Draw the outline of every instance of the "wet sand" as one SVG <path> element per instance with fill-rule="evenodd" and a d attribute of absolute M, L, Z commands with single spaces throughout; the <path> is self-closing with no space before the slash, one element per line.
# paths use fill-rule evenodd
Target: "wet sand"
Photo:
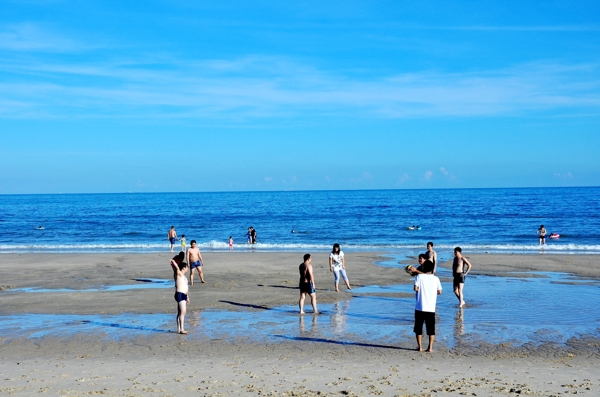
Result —
<path fill-rule="evenodd" d="M 573 338 L 564 347 L 551 344 L 514 346 L 483 344 L 476 347 L 459 345 L 449 350 L 440 345 L 434 355 L 410 351 L 416 343 L 410 338 L 397 344 L 339 344 L 334 341 L 313 339 L 258 343 L 241 338 L 234 340 L 185 337 L 172 333 L 114 338 L 76 333 L 68 335 L 27 338 L 16 333 L 0 340 L 0 394 L 29 395 L 47 392 L 53 395 L 253 395 L 301 396 L 346 395 L 462 395 L 492 396 L 520 394 L 542 396 L 572 394 L 597 395 L 600 385 L 597 367 L 600 362 L 600 341 L 594 338 Z M 7 316 L 24 313 L 69 314 L 174 313 L 173 291 L 168 289 L 98 292 L 15 293 L 9 291 L 18 288 L 85 289 L 109 285 L 135 284 L 139 278 L 169 278 L 172 274 L 168 264 L 171 254 L 33 254 L 15 255 L 0 255 L 0 315 Z M 190 312 L 207 309 L 250 310 L 295 304 L 297 300 L 297 268 L 301 261 L 300 253 L 234 253 L 204 253 L 206 283 L 192 286 Z M 470 255 L 466 254 L 474 266 L 474 273 L 497 275 L 518 271 L 566 271 L 582 277 L 600 279 L 600 257 L 577 255 Z M 373 253 L 349 253 L 346 258 L 348 273 L 353 286 L 388 285 L 411 282 L 402 269 L 375 266 L 373 262 L 383 259 Z M 319 303 L 335 302 L 348 296 L 348 292 L 335 293 L 325 253 L 313 254 Z M 313 316 L 307 314 L 305 321 L 310 322 Z"/>

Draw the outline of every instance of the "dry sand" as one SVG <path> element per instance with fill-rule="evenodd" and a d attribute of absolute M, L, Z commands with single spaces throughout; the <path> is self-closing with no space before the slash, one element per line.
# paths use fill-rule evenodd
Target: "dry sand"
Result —
<path fill-rule="evenodd" d="M 569 394 L 600 395 L 600 375 L 597 370 L 600 359 L 600 342 L 596 339 L 573 339 L 565 346 L 552 345 L 513 347 L 488 345 L 475 348 L 463 346 L 430 354 L 410 351 L 415 342 L 408 340 L 395 346 L 351 345 L 310 341 L 290 341 L 259 343 L 246 340 L 198 339 L 168 333 L 108 340 L 101 335 L 77 333 L 63 337 L 51 336 L 30 339 L 15 334 L 0 340 L 0 395 L 36 395 L 40 393 L 69 396 L 100 394 L 120 396 L 243 395 L 311 396 L 316 395 L 474 395 L 479 396 L 516 395 L 555 396 Z M 99 314 L 142 313 L 173 313 L 174 303 L 171 289 L 134 290 L 118 292 L 13 293 L 10 289 L 31 287 L 84 289 L 107 285 L 135 284 L 135 278 L 166 278 L 170 276 L 169 254 L 20 254 L 0 255 L 0 316 L 26 313 Z M 216 308 L 231 310 L 257 310 L 243 305 L 248 304 L 258 308 L 294 304 L 297 299 L 297 267 L 302 260 L 299 253 L 234 253 L 204 253 L 206 284 L 191 286 L 192 311 Z M 587 278 L 600 278 L 599 256 L 565 255 L 468 255 L 476 273 L 487 274 L 532 270 L 569 272 Z M 402 270 L 376 266 L 372 262 L 383 259 L 372 253 L 349 253 L 346 258 L 352 285 L 386 285 L 409 281 Z M 333 302 L 348 296 L 347 292 L 334 293 L 325 252 L 313 255 L 319 302 Z"/>

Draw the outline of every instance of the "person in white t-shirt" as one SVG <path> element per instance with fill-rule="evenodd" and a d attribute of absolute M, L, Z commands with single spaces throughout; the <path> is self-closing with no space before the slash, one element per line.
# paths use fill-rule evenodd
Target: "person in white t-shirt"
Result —
<path fill-rule="evenodd" d="M 348 289 L 351 290 L 350 284 L 345 270 L 345 263 L 343 250 L 342 252 L 338 243 L 335 243 L 331 252 L 329 258 L 330 271 L 334 273 L 334 277 L 335 291 L 339 293 L 339 287 L 338 289 L 340 275 L 344 280 L 346 284 Z"/>
<path fill-rule="evenodd" d="M 417 351 L 422 351 L 422 343 L 423 323 L 426 324 L 427 333 L 429 337 L 429 345 L 426 351 L 433 352 L 433 345 L 435 337 L 435 315 L 437 295 L 442 294 L 442 289 L 440 281 L 438 277 L 433 275 L 433 263 L 429 261 L 425 261 L 422 274 L 418 274 L 415 280 L 414 287 L 416 294 L 415 319 L 414 330 L 418 346 Z"/>

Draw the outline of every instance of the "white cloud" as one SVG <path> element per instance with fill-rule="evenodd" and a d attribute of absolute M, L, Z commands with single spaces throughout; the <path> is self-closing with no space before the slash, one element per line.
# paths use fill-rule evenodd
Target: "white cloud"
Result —
<path fill-rule="evenodd" d="M 267 183 L 269 183 L 273 181 L 274 180 L 270 177 L 264 177 L 264 181 Z"/>
<path fill-rule="evenodd" d="M 554 178 L 572 179 L 573 177 L 573 176 L 571 172 L 568 172 L 564 173 L 555 173 L 553 174 Z"/>
<path fill-rule="evenodd" d="M 427 171 L 426 171 L 423 177 L 426 181 L 430 181 L 431 180 L 433 176 L 433 172 L 429 170 Z"/>
<path fill-rule="evenodd" d="M 443 174 L 447 176 L 451 174 L 444 168 L 446 167 L 440 167 L 439 169 L 442 173 Z"/>
<path fill-rule="evenodd" d="M 405 173 L 404 173 L 399 177 L 398 182 L 400 184 L 402 184 L 406 182 L 410 179 L 409 175 Z"/>

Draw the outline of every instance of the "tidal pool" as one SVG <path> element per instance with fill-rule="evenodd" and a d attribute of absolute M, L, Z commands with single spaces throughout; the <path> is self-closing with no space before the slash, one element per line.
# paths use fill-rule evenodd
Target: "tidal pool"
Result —
<path fill-rule="evenodd" d="M 50 293 L 63 292 L 78 293 L 106 291 L 121 291 L 143 289 L 166 288 L 174 288 L 174 281 L 166 279 L 140 278 L 131 280 L 139 283 L 137 284 L 129 284 L 105 286 L 103 285 L 97 288 L 79 289 L 72 289 L 62 288 L 56 289 L 34 288 L 20 288 L 7 290 L 6 293 L 20 292 L 35 293 Z"/>
<path fill-rule="evenodd" d="M 527 343 L 541 344 L 547 342 L 563 344 L 571 337 L 582 336 L 600 337 L 600 284 L 596 281 L 576 278 L 563 273 L 520 273 L 503 277 L 468 275 L 465 287 L 466 308 L 457 308 L 458 299 L 453 295 L 449 269 L 440 268 L 438 274 L 442 280 L 443 294 L 438 297 L 437 314 L 437 340 L 447 347 L 452 347 L 460 342 L 476 344 L 483 342 L 519 345 Z M 345 294 L 348 298 L 334 304 L 320 304 L 321 315 L 299 315 L 296 304 L 272 308 L 254 305 L 250 302 L 228 301 L 221 301 L 240 311 L 214 310 L 195 311 L 192 303 L 185 321 L 192 339 L 227 339 L 246 338 L 257 342 L 298 341 L 364 345 L 392 348 L 413 340 L 414 298 L 411 283 L 381 287 L 369 286 L 355 289 Z M 25 335 L 32 338 L 73 333 L 103 333 L 110 338 L 128 338 L 136 336 L 172 332 L 175 328 L 175 304 L 173 314 L 126 314 L 109 316 L 95 315 L 47 315 L 31 314 L 0 316 L 0 336 L 11 338 Z M 172 287 L 172 280 L 163 280 L 165 287 Z M 290 302 L 297 300 L 295 292 L 290 294 Z M 305 310 L 312 310 L 308 301 Z M 140 285 L 152 285 L 153 281 Z M 407 275 L 407 281 L 413 280 Z"/>

